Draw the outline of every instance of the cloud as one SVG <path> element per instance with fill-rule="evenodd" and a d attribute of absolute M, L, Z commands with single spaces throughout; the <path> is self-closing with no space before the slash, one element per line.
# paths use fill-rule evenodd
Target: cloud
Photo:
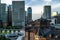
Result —
<path fill-rule="evenodd" d="M 51 2 L 53 0 L 43 0 L 46 2 Z"/>
<path fill-rule="evenodd" d="M 1 3 L 6 3 L 6 0 L 1 0 Z"/>
<path fill-rule="evenodd" d="M 2 0 L 1 3 L 12 4 L 12 0 Z"/>
<path fill-rule="evenodd" d="M 25 1 L 23 0 L 11 0 L 14 1 Z"/>
<path fill-rule="evenodd" d="M 52 4 L 52 8 L 55 9 L 60 8 L 60 3 L 54 3 L 56 4 Z"/>
<path fill-rule="evenodd" d="M 52 1 L 53 0 L 43 0 L 44 4 L 47 5 L 51 5 Z"/>
<path fill-rule="evenodd" d="M 33 1 L 38 1 L 36 0 L 30 0 Z"/>
<path fill-rule="evenodd" d="M 43 6 L 37 5 L 39 6 L 32 6 L 33 12 L 33 13 L 37 13 L 37 14 L 41 13 L 41 10 L 43 13 Z"/>
<path fill-rule="evenodd" d="M 25 4 L 29 5 L 38 5 L 39 2 L 40 5 L 41 1 L 39 0 L 32 0 L 28 1 L 29 2 Z M 25 0 L 25 2 L 26 2 L 26 1 Z"/>
<path fill-rule="evenodd" d="M 36 0 L 31 0 L 25 5 L 29 5 L 33 2 L 38 1 Z"/>
<path fill-rule="evenodd" d="M 54 3 L 56 4 L 52 4 L 52 12 L 57 11 L 59 14 L 60 12 L 60 3 Z"/>
<path fill-rule="evenodd" d="M 25 5 L 25 9 L 27 12 L 27 8 L 31 6 Z"/>

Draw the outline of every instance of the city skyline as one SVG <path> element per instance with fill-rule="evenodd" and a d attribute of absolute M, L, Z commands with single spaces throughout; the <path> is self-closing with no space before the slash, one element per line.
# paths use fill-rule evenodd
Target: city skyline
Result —
<path fill-rule="evenodd" d="M 59 40 L 60 38 L 60 0 L 0 0 L 0 39 L 3 40 Z"/>
<path fill-rule="evenodd" d="M 12 1 L 12 10 L 13 8 L 12 12 L 13 10 L 12 17 L 12 26 L 17 26 L 18 28 L 21 26 L 25 26 L 25 2 L 23 1 Z M 19 6 L 18 7 L 18 5 L 19 5 Z M 19 27 L 18 27 L 18 26 L 19 26 Z"/>
<path fill-rule="evenodd" d="M 25 0 L 25 9 L 26 11 L 28 7 L 32 7 L 32 13 L 35 14 L 41 14 L 41 11 L 43 14 L 43 7 L 46 5 L 51 5 L 52 7 L 52 11 L 55 10 L 53 11 L 58 11 L 60 14 L 60 0 Z M 12 0 L 3 0 L 0 2 L 8 4 L 12 4 Z M 35 9 L 36 9 L 36 10 L 35 11 Z"/>
<path fill-rule="evenodd" d="M 26 9 L 26 12 L 28 7 L 32 7 L 32 19 L 35 20 L 40 18 L 43 13 L 44 9 L 44 6 L 47 5 L 51 5 L 51 13 L 56 12 L 60 13 L 60 0 L 25 0 L 25 11 Z M 7 5 L 12 4 L 12 0 L 1 0 L 1 3 L 6 3 Z"/>

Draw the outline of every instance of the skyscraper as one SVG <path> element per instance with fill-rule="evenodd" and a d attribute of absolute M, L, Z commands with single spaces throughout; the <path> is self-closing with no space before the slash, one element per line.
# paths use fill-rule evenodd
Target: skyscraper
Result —
<path fill-rule="evenodd" d="M 29 11 L 27 11 L 28 15 L 28 19 L 29 21 L 32 20 L 32 8 L 30 7 L 29 6 L 27 10 Z"/>
<path fill-rule="evenodd" d="M 51 6 L 44 6 L 44 11 L 43 18 L 47 19 L 51 19 Z"/>
<path fill-rule="evenodd" d="M 1 2 L 1 0 L 0 0 L 0 4 Z"/>
<path fill-rule="evenodd" d="M 21 0 L 13 0 L 12 3 L 13 12 L 12 15 L 12 26 L 25 26 L 25 1 Z"/>
<path fill-rule="evenodd" d="M 3 24 L 1 18 L 1 0 L 0 1 L 0 28 L 3 28 Z"/>
<path fill-rule="evenodd" d="M 1 19 L 1 0 L 0 1 L 0 21 Z"/>
<path fill-rule="evenodd" d="M 1 19 L 3 23 L 3 26 L 7 26 L 7 15 L 6 8 L 6 4 L 5 3 L 1 3 Z"/>
<path fill-rule="evenodd" d="M 9 5 L 8 8 L 8 26 L 12 26 L 12 5 Z"/>
<path fill-rule="evenodd" d="M 27 23 L 27 12 L 25 10 L 25 26 Z"/>

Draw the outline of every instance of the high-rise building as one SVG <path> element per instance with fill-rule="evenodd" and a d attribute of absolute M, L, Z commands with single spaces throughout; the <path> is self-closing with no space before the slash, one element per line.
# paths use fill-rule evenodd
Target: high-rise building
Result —
<path fill-rule="evenodd" d="M 1 0 L 0 1 L 0 21 L 1 19 Z"/>
<path fill-rule="evenodd" d="M 8 8 L 8 26 L 12 26 L 12 5 L 9 5 Z"/>
<path fill-rule="evenodd" d="M 51 6 L 44 6 L 44 11 L 43 18 L 46 19 L 51 19 Z"/>
<path fill-rule="evenodd" d="M 29 6 L 27 10 L 29 11 L 27 11 L 28 15 L 28 19 L 29 21 L 32 20 L 32 8 L 30 7 Z"/>
<path fill-rule="evenodd" d="M 27 12 L 25 10 L 25 26 L 27 23 Z"/>
<path fill-rule="evenodd" d="M 60 24 L 60 12 L 57 16 L 57 22 L 58 20 L 57 24 Z"/>
<path fill-rule="evenodd" d="M 1 3 L 1 19 L 3 23 L 3 26 L 7 26 L 7 15 L 6 8 L 6 4 L 5 3 Z"/>
<path fill-rule="evenodd" d="M 0 0 L 0 4 L 1 2 L 1 0 Z"/>
<path fill-rule="evenodd" d="M 12 26 L 25 26 L 25 1 L 21 0 L 13 0 L 12 3 L 13 12 L 12 15 Z"/>
<path fill-rule="evenodd" d="M 28 19 L 28 14 L 26 10 L 25 13 L 25 26 L 27 26 L 29 20 Z"/>
<path fill-rule="evenodd" d="M 3 28 L 3 24 L 1 18 L 1 0 L 0 1 L 0 28 Z"/>

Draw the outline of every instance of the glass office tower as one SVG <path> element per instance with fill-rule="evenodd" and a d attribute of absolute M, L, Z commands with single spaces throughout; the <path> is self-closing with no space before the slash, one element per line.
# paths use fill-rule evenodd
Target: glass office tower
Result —
<path fill-rule="evenodd" d="M 51 19 L 51 6 L 47 6 L 49 5 L 45 6 L 44 7 L 44 14 L 43 15 L 45 19 Z"/>
<path fill-rule="evenodd" d="M 7 26 L 7 15 L 6 8 L 6 4 L 5 3 L 1 3 L 1 19 L 3 23 L 3 26 Z"/>
<path fill-rule="evenodd" d="M 12 3 L 13 12 L 12 15 L 12 26 L 25 26 L 25 1 L 21 0 L 13 0 Z"/>
<path fill-rule="evenodd" d="M 27 11 L 28 9 L 27 13 L 28 11 L 28 20 L 32 20 L 32 8 L 30 7 L 28 7 Z"/>

